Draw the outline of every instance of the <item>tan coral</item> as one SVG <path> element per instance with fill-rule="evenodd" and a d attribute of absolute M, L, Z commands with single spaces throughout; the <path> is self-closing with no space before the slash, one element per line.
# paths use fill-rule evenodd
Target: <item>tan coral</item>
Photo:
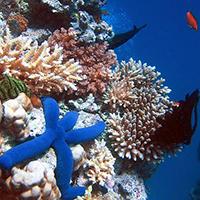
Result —
<path fill-rule="evenodd" d="M 78 62 L 75 62 L 74 59 L 70 59 L 63 63 L 62 48 L 55 45 L 54 51 L 50 53 L 50 49 L 47 42 L 44 42 L 40 47 L 36 42 L 34 43 L 26 38 L 19 37 L 12 39 L 8 34 L 4 37 L 0 38 L 0 66 L 4 68 L 6 73 L 19 79 L 24 81 L 28 86 L 34 94 L 43 95 L 56 94 L 60 94 L 65 91 L 69 89 L 75 90 L 77 89 L 74 83 L 76 81 L 81 80 L 80 76 L 78 75 L 81 71 L 81 67 Z"/>
<path fill-rule="evenodd" d="M 27 137 L 29 133 L 28 124 L 28 115 L 27 111 L 30 111 L 32 108 L 31 102 L 29 98 L 23 93 L 20 93 L 18 97 L 14 99 L 11 99 L 3 103 L 4 111 L 3 116 L 3 120 L 1 124 L 1 125 L 7 133 L 11 134 L 15 139 L 19 140 L 23 139 Z"/>
<path fill-rule="evenodd" d="M 165 113 L 171 110 L 172 103 L 171 103 L 167 94 L 171 91 L 166 86 L 162 86 L 165 80 L 159 77 L 160 73 L 155 70 L 155 67 L 151 67 L 141 63 L 140 61 L 136 62 L 131 59 L 128 63 L 122 62 L 121 66 L 118 68 L 116 76 L 107 92 L 105 103 L 111 106 L 111 109 L 115 108 L 115 113 L 111 114 L 108 121 L 109 127 L 108 131 L 111 145 L 120 157 L 124 158 L 133 159 L 134 161 L 141 160 L 148 160 L 146 161 L 159 160 L 162 156 L 162 152 L 152 144 L 150 137 L 161 125 L 157 122 L 157 117 L 164 117 Z M 129 84 L 129 88 L 127 95 L 131 98 L 128 98 L 128 104 L 123 98 L 123 101 L 116 95 L 112 92 L 117 88 L 114 87 L 124 81 L 124 85 Z M 108 98 L 114 95 L 114 98 Z M 112 101 L 115 97 L 116 101 Z"/>
<path fill-rule="evenodd" d="M 60 192 L 57 186 L 56 185 L 56 181 L 54 173 L 52 169 L 48 167 L 48 165 L 38 160 L 37 161 L 33 161 L 28 164 L 22 169 L 21 169 L 17 167 L 13 167 L 9 176 L 5 177 L 0 175 L 1 183 L 0 192 L 0 196 L 5 199 L 20 200 L 32 199 L 33 200 L 55 200 L 60 198 L 61 197 Z"/>
<path fill-rule="evenodd" d="M 104 92 L 109 80 L 111 76 L 111 67 L 117 63 L 116 59 L 116 55 L 115 55 L 113 50 L 108 50 L 108 43 L 104 43 L 84 44 L 77 40 L 76 39 L 77 36 L 75 31 L 71 27 L 68 31 L 63 28 L 60 30 L 56 30 L 53 34 L 48 40 L 49 44 L 53 50 L 57 44 L 63 48 L 63 53 L 64 59 L 69 60 L 67 59 L 73 58 L 77 61 L 79 61 L 83 68 L 82 75 L 86 78 L 77 84 L 78 89 L 75 94 L 80 97 L 81 96 L 86 95 L 90 93 L 97 94 L 101 94 Z"/>
<path fill-rule="evenodd" d="M 95 140 L 95 144 L 90 148 L 89 152 L 88 159 L 84 165 L 84 173 L 89 180 L 90 181 L 94 184 L 95 183 L 99 183 L 97 184 L 103 185 L 109 180 L 110 180 L 115 173 L 114 172 L 114 167 L 115 159 L 112 155 L 108 148 L 107 148 L 104 140 L 100 141 Z"/>
<path fill-rule="evenodd" d="M 78 170 L 85 162 L 86 160 L 86 153 L 84 149 L 81 145 L 77 144 L 79 145 L 76 145 L 70 148 L 71 149 L 74 161 L 74 171 Z"/>

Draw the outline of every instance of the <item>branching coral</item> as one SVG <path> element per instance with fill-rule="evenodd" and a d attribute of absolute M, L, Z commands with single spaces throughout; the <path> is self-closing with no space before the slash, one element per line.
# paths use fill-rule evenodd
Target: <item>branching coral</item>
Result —
<path fill-rule="evenodd" d="M 115 159 L 112 155 L 110 151 L 105 145 L 105 141 L 100 141 L 95 140 L 95 144 L 90 148 L 89 152 L 88 159 L 84 165 L 84 172 L 86 176 L 87 177 L 88 177 L 90 182 L 93 184 L 98 183 L 96 184 L 104 185 L 109 180 L 113 178 L 111 177 L 115 174 L 114 171 L 114 167 Z"/>
<path fill-rule="evenodd" d="M 72 29 L 66 30 L 63 28 L 60 30 L 55 31 L 53 35 L 49 39 L 48 41 L 53 50 L 57 44 L 63 48 L 63 55 L 65 60 L 73 58 L 77 61 L 79 61 L 82 67 L 82 74 L 86 79 L 79 81 L 77 85 L 78 89 L 75 94 L 78 96 L 83 96 L 89 93 L 98 94 L 102 94 L 105 90 L 105 88 L 110 78 L 111 74 L 111 66 L 116 64 L 116 57 L 113 51 L 107 49 L 109 44 L 105 43 L 97 43 L 88 45 L 84 45 L 80 42 L 76 40 L 76 32 Z"/>
<path fill-rule="evenodd" d="M 117 112 L 110 115 L 110 119 L 108 119 L 109 129 L 109 137 L 111 140 L 111 145 L 121 158 L 133 159 L 135 161 L 139 159 L 148 161 L 157 160 L 162 156 L 162 152 L 154 146 L 150 138 L 161 125 L 157 121 L 157 117 L 164 117 L 165 113 L 171 110 L 171 103 L 169 100 L 167 95 L 170 91 L 167 86 L 163 86 L 164 79 L 159 79 L 160 73 L 156 71 L 154 67 L 147 66 L 147 64 L 137 63 L 131 59 L 128 63 L 122 62 L 121 66 L 118 68 L 105 97 L 105 102 L 113 110 Z M 115 86 L 119 85 L 124 86 L 124 90 Z"/>
<path fill-rule="evenodd" d="M 4 37 L 0 38 L 0 67 L 5 68 L 5 73 L 17 78 L 18 78 L 26 83 L 33 93 L 40 95 L 59 94 L 69 89 L 76 90 L 74 82 L 81 79 L 78 75 L 80 71 L 81 66 L 76 62 L 72 58 L 63 63 L 62 52 L 62 48 L 56 45 L 53 52 L 50 54 L 50 49 L 46 41 L 39 47 L 37 43 L 33 43 L 30 40 L 19 37 L 11 39 L 9 33 Z"/>

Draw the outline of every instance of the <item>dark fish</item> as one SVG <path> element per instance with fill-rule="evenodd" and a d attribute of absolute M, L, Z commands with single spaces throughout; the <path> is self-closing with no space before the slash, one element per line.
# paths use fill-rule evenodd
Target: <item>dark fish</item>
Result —
<path fill-rule="evenodd" d="M 157 129 L 154 135 L 152 135 L 151 140 L 155 142 L 155 145 L 159 145 L 163 152 L 174 153 L 181 146 L 185 144 L 185 145 L 189 145 L 191 142 L 193 136 L 197 127 L 198 118 L 197 113 L 197 106 L 199 99 L 199 90 L 194 90 L 190 95 L 186 95 L 185 100 L 182 100 L 174 103 L 173 110 L 172 112 L 168 112 L 166 113 L 164 118 L 157 118 L 158 122 L 163 126 L 161 128 Z M 194 112 L 194 122 L 192 125 L 192 118 Z"/>
<path fill-rule="evenodd" d="M 127 41 L 133 37 L 141 30 L 147 26 L 147 24 L 144 25 L 140 27 L 137 27 L 134 25 L 133 29 L 124 33 L 117 34 L 107 43 L 109 43 L 109 47 L 110 49 L 114 49 L 122 45 L 127 42 Z"/>

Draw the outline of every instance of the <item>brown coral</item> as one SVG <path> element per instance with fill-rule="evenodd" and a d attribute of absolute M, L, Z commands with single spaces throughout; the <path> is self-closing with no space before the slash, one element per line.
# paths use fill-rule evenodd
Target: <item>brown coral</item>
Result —
<path fill-rule="evenodd" d="M 84 44 L 77 40 L 76 39 L 76 32 L 72 29 L 66 30 L 62 27 L 61 30 L 56 30 L 52 36 L 48 40 L 50 46 L 54 49 L 56 44 L 63 47 L 63 55 L 65 60 L 73 58 L 77 61 L 79 61 L 83 68 L 82 75 L 86 78 L 77 84 L 78 89 L 75 94 L 78 96 L 84 96 L 91 92 L 91 93 L 96 94 L 102 94 L 105 90 L 107 84 L 110 79 L 111 73 L 111 66 L 116 64 L 116 57 L 113 50 L 108 50 L 108 45 L 106 42 L 104 43 Z"/>
<path fill-rule="evenodd" d="M 109 129 L 109 137 L 111 140 L 111 145 L 121 158 L 133 159 L 135 162 L 139 159 L 149 161 L 160 160 L 162 153 L 159 148 L 154 146 L 150 138 L 161 125 L 160 125 L 156 119 L 164 117 L 165 113 L 171 110 L 171 103 L 169 100 L 167 95 L 170 91 L 168 88 L 163 86 L 164 79 L 159 79 L 160 73 L 155 70 L 155 67 L 151 67 L 141 63 L 142 62 L 136 62 L 131 59 L 128 63 L 122 62 L 121 66 L 118 69 L 116 77 L 111 84 L 107 92 L 105 103 L 109 103 L 112 109 L 115 109 L 116 113 L 110 115 L 110 119 L 108 119 Z M 127 105 L 127 99 L 118 99 L 122 96 L 118 96 L 113 93 L 114 90 L 118 90 L 115 86 L 121 82 L 125 85 L 129 84 L 128 90 L 124 89 L 125 96 L 129 96 Z M 115 95 L 115 101 L 113 100 L 114 98 L 108 99 L 113 95 Z"/>
<path fill-rule="evenodd" d="M 62 47 L 55 46 L 54 51 L 50 52 L 47 42 L 45 42 L 39 47 L 37 43 L 33 43 L 32 41 L 25 38 L 19 37 L 12 39 L 8 33 L 5 37 L 0 38 L 0 67 L 4 68 L 6 73 L 17 78 L 24 81 L 34 94 L 41 95 L 58 94 L 58 95 L 70 88 L 73 90 L 77 90 L 74 82 L 81 79 L 78 74 L 79 74 L 81 67 L 79 64 L 72 59 L 68 59 L 67 61 L 63 62 L 62 53 Z"/>
<path fill-rule="evenodd" d="M 7 23 L 11 31 L 18 34 L 27 30 L 28 22 L 28 21 L 23 15 L 19 14 L 14 14 L 16 15 L 10 15 L 7 20 Z"/>

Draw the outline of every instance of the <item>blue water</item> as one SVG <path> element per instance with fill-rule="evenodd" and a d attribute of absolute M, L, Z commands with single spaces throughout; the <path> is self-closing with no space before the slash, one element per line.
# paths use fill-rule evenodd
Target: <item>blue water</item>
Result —
<path fill-rule="evenodd" d="M 186 23 L 185 16 L 187 11 L 191 10 L 200 23 L 200 0 L 184 0 L 180 1 L 176 0 L 128 0 L 108 0 L 108 4 L 106 8 L 111 15 L 104 17 L 108 23 L 112 24 L 115 32 L 122 32 L 131 29 L 134 24 L 139 25 L 147 24 L 149 25 L 134 38 L 127 43 L 116 50 L 119 60 L 128 60 L 130 56 L 137 60 L 139 59 L 153 66 L 155 65 L 165 79 L 167 84 L 172 90 L 170 97 L 175 100 L 179 100 L 184 98 L 185 94 L 192 91 L 197 88 L 200 88 L 200 30 L 196 32 L 188 27 Z M 186 146 L 182 152 L 177 154 L 177 157 L 167 158 L 164 163 L 160 165 L 158 169 L 152 177 L 146 184 L 148 189 L 149 200 L 190 200 L 189 193 L 196 182 L 200 177 L 200 162 L 197 158 L 197 148 L 200 141 L 200 122 L 198 128 L 190 146 Z M 200 114 L 200 108 L 198 113 Z"/>

